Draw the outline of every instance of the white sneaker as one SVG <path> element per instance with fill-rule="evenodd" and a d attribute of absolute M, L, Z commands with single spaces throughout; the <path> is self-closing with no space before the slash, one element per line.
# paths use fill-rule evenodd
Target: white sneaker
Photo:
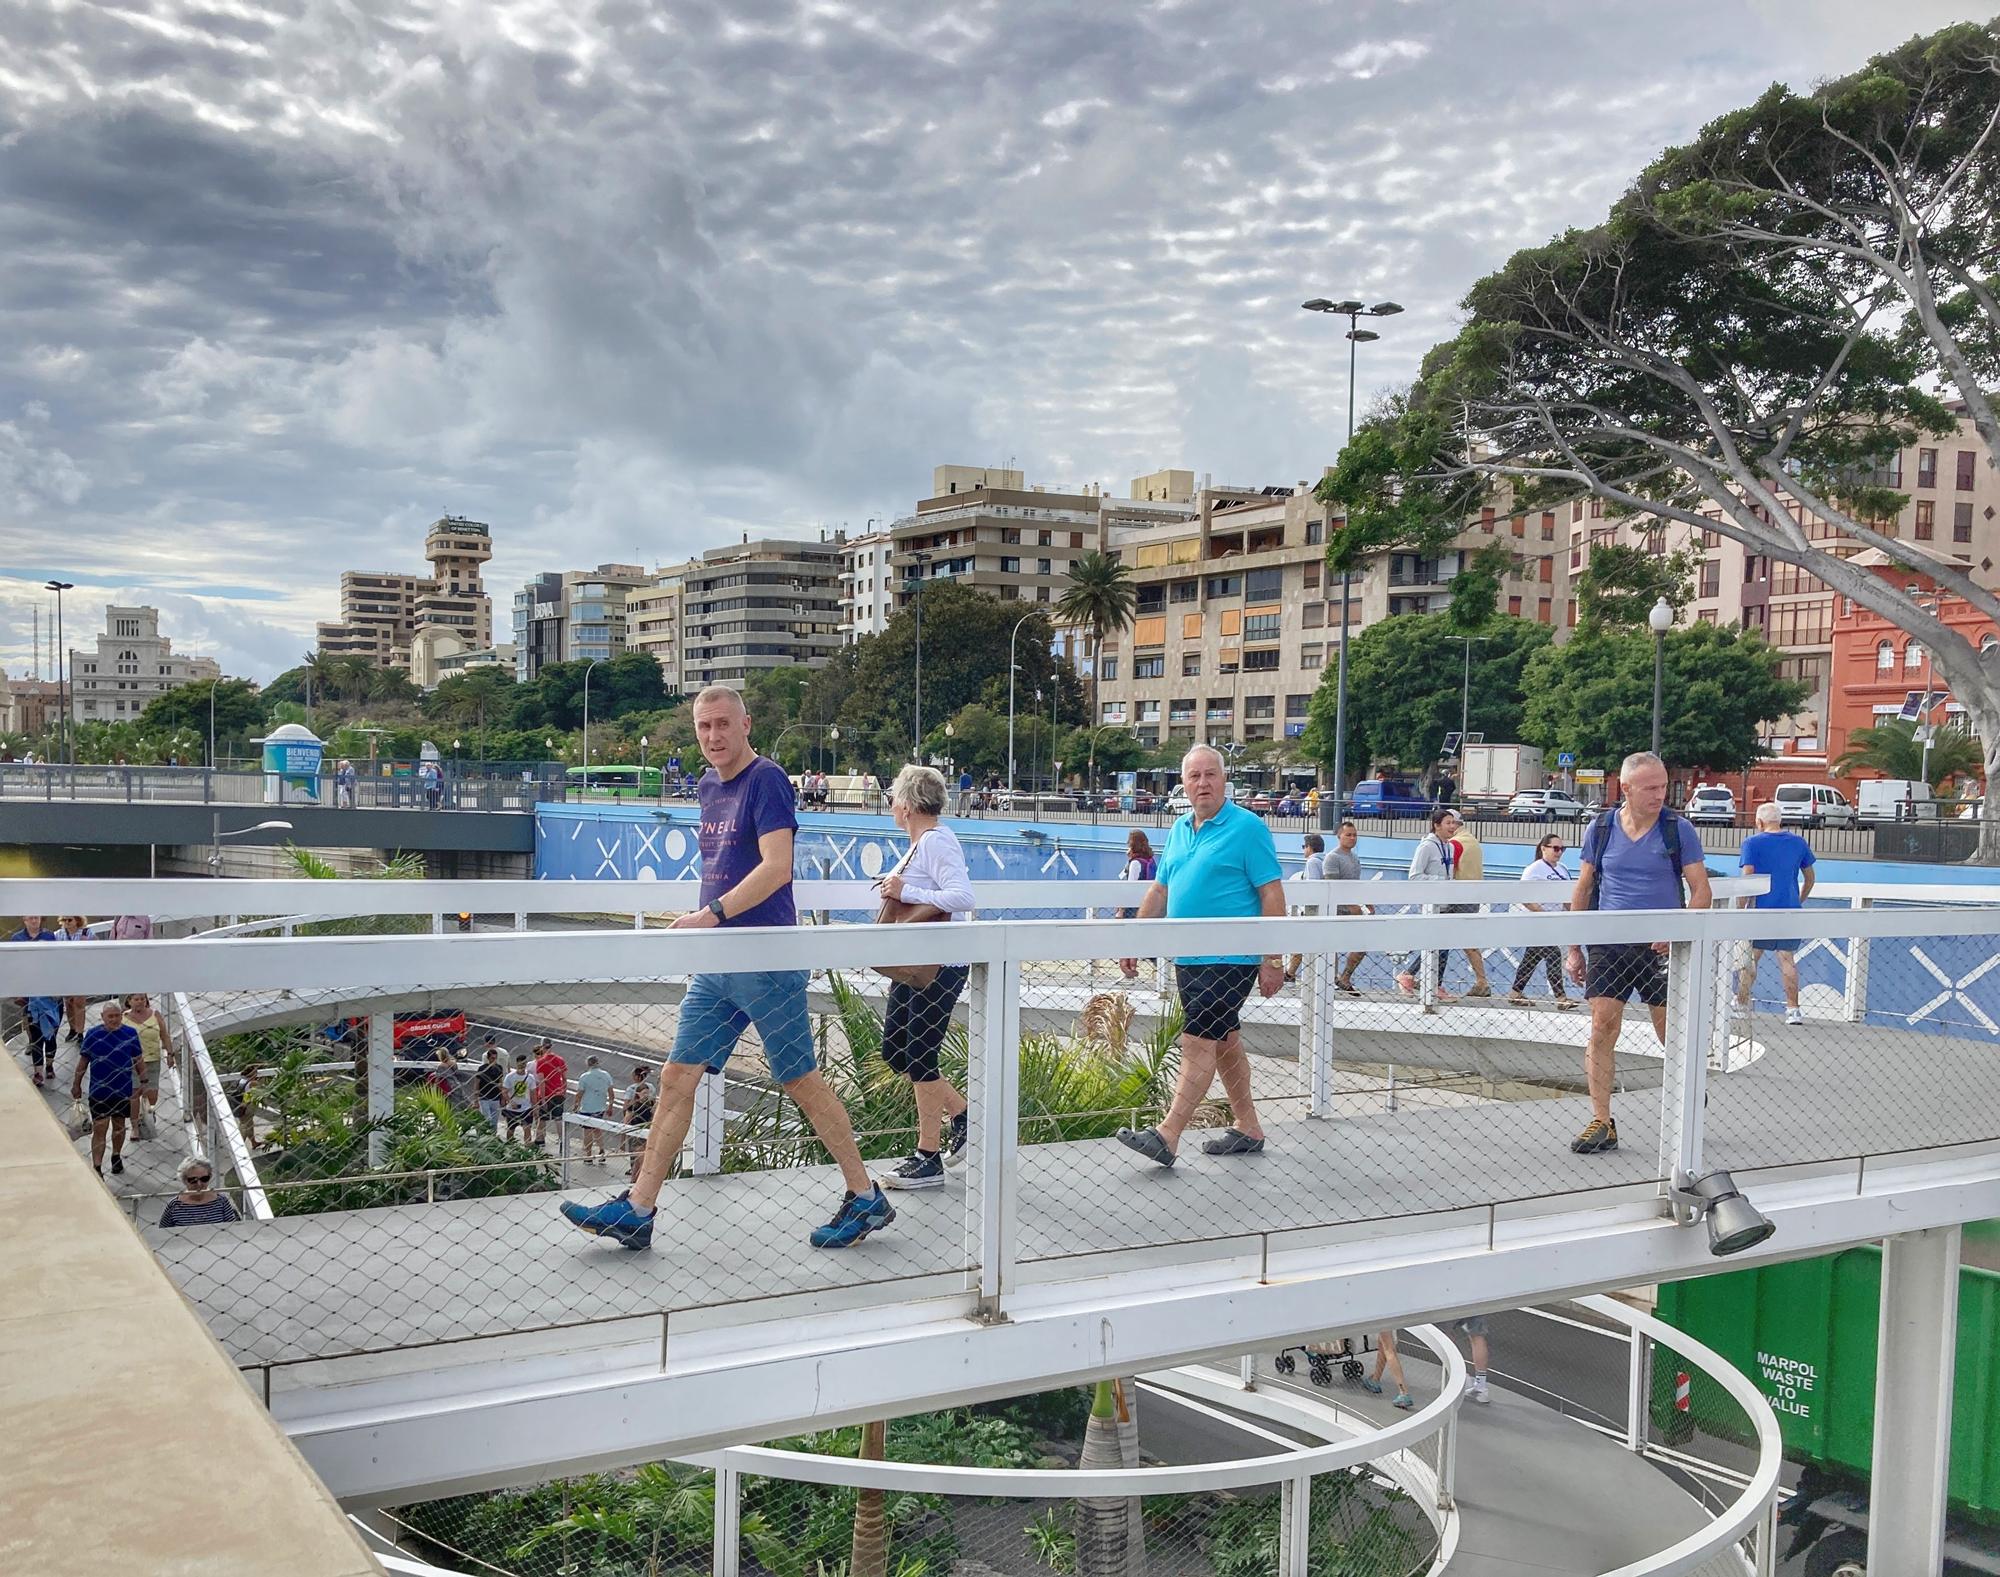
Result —
<path fill-rule="evenodd" d="M 1787 1025 L 1798 1026 L 1804 1024 L 1805 1020 L 1802 1010 L 1796 1007 L 1787 1008 L 1784 1021 Z"/>
<path fill-rule="evenodd" d="M 1467 1395 L 1467 1400 L 1478 1405 L 1490 1405 L 1490 1396 L 1488 1392 L 1488 1377 L 1481 1374 L 1473 1374 L 1469 1380 Z"/>

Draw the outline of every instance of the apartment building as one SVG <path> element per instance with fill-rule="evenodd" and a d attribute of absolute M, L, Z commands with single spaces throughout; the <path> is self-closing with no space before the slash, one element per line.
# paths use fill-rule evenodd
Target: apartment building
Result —
<path fill-rule="evenodd" d="M 1142 745 L 1283 741 L 1303 734 L 1312 693 L 1337 652 L 1341 614 L 1341 583 L 1324 565 L 1330 513 L 1301 481 L 1289 487 L 1202 486 L 1185 519 L 1141 520 L 1142 499 L 1120 501 L 1125 513 L 1107 526 L 1107 547 L 1132 568 L 1137 610 L 1132 630 L 1105 644 L 1099 722 L 1131 729 Z M 1505 543 L 1515 560 L 1502 585 L 1501 606 L 1514 615 L 1555 624 L 1567 584 L 1560 572 L 1557 523 L 1553 515 L 1504 515 L 1484 510 L 1443 553 L 1389 553 L 1354 578 L 1349 590 L 1349 639 L 1374 622 L 1403 614 L 1443 611 L 1465 558 L 1490 540 Z"/>
<path fill-rule="evenodd" d="M 159 610 L 149 606 L 107 606 L 105 632 L 96 637 L 94 654 L 73 650 L 68 654 L 70 715 L 76 721 L 129 721 L 142 712 L 150 701 L 182 685 L 199 680 L 217 680 L 222 673 L 214 658 L 174 654 L 171 639 L 159 633 Z"/>
<path fill-rule="evenodd" d="M 854 645 L 862 636 L 884 632 L 895 609 L 895 581 L 898 573 L 893 565 L 894 530 L 872 531 L 846 541 L 841 576 L 841 604 L 844 644 Z"/>
<path fill-rule="evenodd" d="M 1599 500 L 1569 506 L 1569 571 L 1579 575 L 1599 542 L 1641 543 L 1663 553 L 1693 548 L 1701 555 L 1690 618 L 1753 629 L 1784 653 L 1780 671 L 1808 686 L 1808 698 L 1798 713 L 1768 730 L 1766 745 L 1776 753 L 1822 755 L 1827 750 L 1836 687 L 1833 680 L 1836 598 L 1829 586 L 1805 570 L 1755 554 L 1718 532 L 1671 522 L 1645 532 L 1634 522 L 1605 520 Z M 2000 562 L 2000 476 L 1987 461 L 1985 447 L 1961 409 L 1958 433 L 1937 442 L 1908 446 L 1877 472 L 1876 480 L 1909 496 L 1897 518 L 1880 526 L 1884 534 L 1912 543 L 1920 552 L 1967 564 L 1981 581 L 1992 586 Z M 1840 556 L 1850 558 L 1869 550 L 1837 540 L 1834 529 L 1794 500 L 1787 507 L 1810 540 L 1829 542 Z"/>
<path fill-rule="evenodd" d="M 682 687 L 689 692 L 714 682 L 740 688 L 753 671 L 795 665 L 819 667 L 843 644 L 842 573 L 846 565 L 844 534 L 813 541 L 745 537 L 739 544 L 707 551 L 683 571 L 679 613 Z"/>
<path fill-rule="evenodd" d="M 423 661 L 432 668 L 443 653 L 489 648 L 493 643 L 492 603 L 483 586 L 480 567 L 492 557 L 490 526 L 460 517 L 443 516 L 427 527 L 424 549 L 432 574 L 420 577 L 381 571 L 348 571 L 340 577 L 340 618 L 317 625 L 317 649 L 337 655 L 360 656 L 379 666 L 412 669 L 419 631 L 430 629 L 443 638 L 430 644 Z"/>
<path fill-rule="evenodd" d="M 658 571 L 649 585 L 627 591 L 625 602 L 628 649 L 650 652 L 660 664 L 666 689 L 671 694 L 683 693 L 680 617 L 685 578 L 689 565 Z"/>
<path fill-rule="evenodd" d="M 656 576 L 639 565 L 607 563 L 588 570 L 541 573 L 518 589 L 511 604 L 516 679 L 523 683 L 531 682 L 550 664 L 569 661 L 610 660 L 628 649 L 629 620 L 626 601 L 632 592 L 651 586 Z"/>

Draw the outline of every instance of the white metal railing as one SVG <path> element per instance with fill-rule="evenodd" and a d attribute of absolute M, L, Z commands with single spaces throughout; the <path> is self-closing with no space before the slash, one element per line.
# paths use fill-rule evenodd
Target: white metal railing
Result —
<path fill-rule="evenodd" d="M 254 1219 L 269 1220 L 275 1218 L 250 1148 L 243 1135 L 222 1080 L 215 1067 L 196 1014 L 185 991 L 165 994 L 180 1025 L 181 1065 L 191 1073 L 182 1083 L 183 1113 L 188 1125 L 190 1153 L 205 1155 L 213 1165 L 225 1157 L 241 1189 L 245 1213 Z"/>

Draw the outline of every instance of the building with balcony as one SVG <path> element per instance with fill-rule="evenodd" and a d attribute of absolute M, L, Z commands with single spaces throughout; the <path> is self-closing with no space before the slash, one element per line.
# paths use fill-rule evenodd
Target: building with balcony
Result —
<path fill-rule="evenodd" d="M 491 602 L 481 580 L 481 566 L 491 558 L 491 536 L 488 524 L 445 515 L 427 528 L 424 549 L 432 574 L 417 576 L 375 571 L 348 571 L 340 577 L 340 617 L 317 625 L 317 649 L 336 655 L 359 656 L 379 666 L 411 669 L 418 684 L 435 684 L 436 662 L 449 653 L 490 648 L 494 642 Z M 418 658 L 418 636 L 424 631 L 435 632 Z"/>
<path fill-rule="evenodd" d="M 568 661 L 610 660 L 628 650 L 627 596 L 652 585 L 657 576 L 638 565 L 607 563 L 593 569 L 540 574 L 515 593 L 512 609 L 516 679 L 523 683 L 532 682 L 549 664 Z"/>
<path fill-rule="evenodd" d="M 628 649 L 650 652 L 660 664 L 666 690 L 671 694 L 682 693 L 681 672 L 680 610 L 687 564 L 657 572 L 649 585 L 628 590 L 625 601 Z"/>
<path fill-rule="evenodd" d="M 895 581 L 897 573 L 893 566 L 894 531 L 870 531 L 846 542 L 841 582 L 841 601 L 844 643 L 852 645 L 864 635 L 883 633 L 895 608 Z"/>
<path fill-rule="evenodd" d="M 159 610 L 149 606 L 112 606 L 106 608 L 106 631 L 96 637 L 95 654 L 72 650 L 69 655 L 69 694 L 71 717 L 77 721 L 115 722 L 136 719 L 150 701 L 182 685 L 221 677 L 220 665 L 214 658 L 174 654 L 171 640 L 159 632 Z"/>
<path fill-rule="evenodd" d="M 787 666 L 820 667 L 843 643 L 841 595 L 846 543 L 843 534 L 815 541 L 745 537 L 739 544 L 707 551 L 683 571 L 680 605 L 681 684 L 689 692 L 714 683 L 740 688 L 752 672 Z"/>

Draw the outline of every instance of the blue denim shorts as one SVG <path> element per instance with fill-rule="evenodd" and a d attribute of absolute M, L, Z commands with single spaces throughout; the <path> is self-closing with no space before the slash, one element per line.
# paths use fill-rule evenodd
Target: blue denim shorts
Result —
<path fill-rule="evenodd" d="M 675 1064 L 704 1066 L 716 1073 L 723 1069 L 746 1027 L 756 1025 L 772 1077 L 784 1086 L 816 1070 L 816 1057 L 809 1019 L 806 970 L 778 971 L 693 975 L 681 1005 L 675 1043 L 670 1059 Z"/>

